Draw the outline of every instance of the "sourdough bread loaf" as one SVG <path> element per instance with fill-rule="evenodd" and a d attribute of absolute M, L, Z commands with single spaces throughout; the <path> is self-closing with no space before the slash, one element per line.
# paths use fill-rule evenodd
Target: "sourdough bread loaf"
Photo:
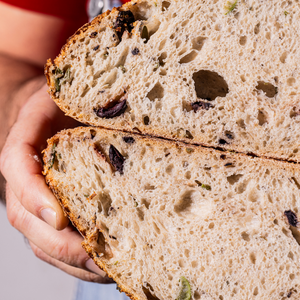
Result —
<path fill-rule="evenodd" d="M 197 0 L 140 0 L 131 2 L 102 15 L 80 29 L 71 37 L 54 62 L 48 61 L 45 69 L 51 96 L 66 114 L 86 124 L 153 135 L 213 147 L 220 147 L 241 152 L 300 162 L 300 107 L 299 103 L 300 11 L 298 2 L 292 1 L 217 0 L 213 1 Z"/>
<path fill-rule="evenodd" d="M 300 239 L 298 222 L 300 202 L 300 180 L 299 165 L 216 150 L 110 130 L 91 128 L 78 128 L 61 132 L 48 141 L 48 146 L 44 154 L 46 180 L 72 222 L 84 236 L 83 246 L 99 266 L 108 273 L 131 298 L 136 300 L 157 299 L 164 300 L 187 299 L 261 299 L 300 299 Z"/>

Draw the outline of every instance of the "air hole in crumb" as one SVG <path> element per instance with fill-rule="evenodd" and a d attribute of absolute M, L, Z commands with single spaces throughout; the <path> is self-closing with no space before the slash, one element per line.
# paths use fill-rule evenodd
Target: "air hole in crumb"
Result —
<path fill-rule="evenodd" d="M 293 252 L 290 251 L 288 254 L 288 257 L 292 259 L 293 260 L 294 260 L 294 256 Z"/>
<path fill-rule="evenodd" d="M 247 36 L 241 36 L 239 41 L 240 45 L 244 46 L 246 44 L 247 40 Z"/>
<path fill-rule="evenodd" d="M 295 177 L 291 177 L 292 181 L 294 182 L 298 189 L 300 189 L 300 185 L 296 178 Z"/>
<path fill-rule="evenodd" d="M 250 256 L 250 260 L 254 265 L 256 262 L 256 257 L 255 253 L 251 252 L 249 258 Z"/>
<path fill-rule="evenodd" d="M 190 250 L 186 249 L 184 250 L 184 254 L 188 259 L 189 257 Z"/>
<path fill-rule="evenodd" d="M 88 85 L 86 85 L 81 95 L 79 96 L 82 97 L 83 97 L 89 92 L 90 88 Z"/>
<path fill-rule="evenodd" d="M 113 255 L 110 247 L 108 243 L 106 243 L 105 238 L 102 232 L 99 231 L 97 234 L 98 234 L 98 236 L 95 242 L 95 245 L 92 245 L 96 252 L 99 253 L 101 253 L 105 256 L 102 256 L 106 259 L 109 259 L 113 257 Z"/>
<path fill-rule="evenodd" d="M 175 165 L 171 164 L 169 165 L 168 165 L 166 169 L 166 173 L 170 175 L 171 174 L 174 167 L 174 166 Z"/>
<path fill-rule="evenodd" d="M 238 182 L 243 175 L 241 174 L 234 174 L 232 175 L 227 177 L 227 181 L 232 185 Z"/>
<path fill-rule="evenodd" d="M 285 52 L 280 56 L 280 61 L 281 63 L 285 63 L 287 58 L 288 54 L 289 53 Z"/>
<path fill-rule="evenodd" d="M 179 262 L 179 267 L 183 268 L 185 265 L 185 263 L 183 259 L 179 259 L 178 264 Z"/>
<path fill-rule="evenodd" d="M 199 71 L 194 73 L 193 76 L 193 81 L 194 79 L 196 93 L 198 98 L 200 98 L 208 100 L 214 100 L 218 97 L 225 97 L 229 90 L 228 91 L 228 86 L 226 82 L 223 77 L 218 74 L 218 73 L 207 70 L 201 70 Z"/>
<path fill-rule="evenodd" d="M 296 82 L 295 78 L 291 77 L 287 79 L 287 83 L 289 87 L 290 86 L 294 85 L 295 81 Z"/>
<path fill-rule="evenodd" d="M 145 116 L 144 115 L 143 120 L 144 125 L 149 125 L 150 123 L 150 121 L 149 116 Z"/>
<path fill-rule="evenodd" d="M 277 87 L 276 87 L 270 83 L 265 82 L 261 81 L 258 81 L 258 83 L 256 87 L 256 90 L 261 91 L 263 91 L 267 97 L 272 98 L 278 93 L 278 91 Z"/>
<path fill-rule="evenodd" d="M 192 261 L 191 264 L 192 268 L 196 268 L 198 265 L 198 261 Z"/>
<path fill-rule="evenodd" d="M 164 89 L 160 83 L 158 81 L 153 88 L 149 91 L 146 97 L 148 97 L 150 101 L 154 101 L 156 99 L 162 99 L 164 96 Z"/>
<path fill-rule="evenodd" d="M 254 33 L 257 34 L 260 32 L 260 23 L 257 23 L 254 28 Z"/>
<path fill-rule="evenodd" d="M 154 229 L 157 234 L 160 234 L 161 232 L 160 228 L 159 228 L 155 222 L 151 223 L 153 224 Z"/>
<path fill-rule="evenodd" d="M 112 206 L 112 200 L 108 192 L 103 192 L 103 193 L 99 195 L 99 201 L 101 205 L 103 214 L 106 216 L 104 217 L 108 217 L 110 207 Z"/>
<path fill-rule="evenodd" d="M 240 120 L 236 120 L 238 121 L 236 122 L 238 126 L 244 129 L 246 128 L 246 127 L 245 123 L 243 119 L 238 119 Z"/>
<path fill-rule="evenodd" d="M 186 20 L 181 23 L 181 26 L 184 27 L 189 23 L 189 19 Z"/>
<path fill-rule="evenodd" d="M 261 126 L 268 122 L 267 116 L 264 111 L 260 110 L 258 112 L 258 116 L 257 118 L 259 122 L 260 127 Z"/>
<path fill-rule="evenodd" d="M 211 229 L 213 229 L 215 225 L 214 225 L 213 221 L 212 223 L 210 223 L 208 228 Z"/>
<path fill-rule="evenodd" d="M 178 214 L 180 214 L 185 211 L 185 212 L 190 210 L 191 207 L 193 202 L 192 197 L 193 192 L 192 190 L 188 190 L 183 193 L 180 198 L 177 202 L 174 207 L 174 211 Z"/>
<path fill-rule="evenodd" d="M 105 73 L 105 72 L 103 69 L 102 71 L 98 71 L 94 74 L 93 79 L 95 80 L 101 77 L 101 75 Z"/>
<path fill-rule="evenodd" d="M 155 186 L 150 184 L 151 183 L 148 183 L 144 185 L 144 190 L 154 190 L 157 188 Z"/>
<path fill-rule="evenodd" d="M 166 11 L 169 7 L 171 4 L 171 3 L 167 1 L 163 1 L 162 4 L 162 11 Z"/>
<path fill-rule="evenodd" d="M 250 238 L 248 233 L 244 232 L 242 232 L 241 235 L 244 240 L 248 242 L 249 240 L 250 242 Z"/>
<path fill-rule="evenodd" d="M 197 300 L 201 298 L 201 296 L 199 292 L 197 291 L 195 291 L 194 294 L 194 299 Z"/>
<path fill-rule="evenodd" d="M 199 36 L 199 37 L 193 39 L 192 42 L 192 48 L 199 51 L 201 50 L 203 46 L 206 39 L 206 37 Z"/>
<path fill-rule="evenodd" d="M 164 66 L 165 65 L 165 61 L 163 61 L 167 58 L 167 54 L 168 53 L 165 52 L 161 53 L 161 54 L 158 58 L 159 64 L 160 66 Z"/>
<path fill-rule="evenodd" d="M 196 58 L 198 54 L 197 52 L 193 50 L 194 51 L 192 51 L 180 59 L 179 63 L 181 64 L 188 63 L 192 61 Z"/>
<path fill-rule="evenodd" d="M 147 299 L 148 300 L 158 300 L 160 299 L 156 297 L 153 291 L 153 288 L 149 285 L 151 284 L 146 283 L 147 287 L 143 286 L 142 287 L 143 292 L 145 295 Z"/>
<path fill-rule="evenodd" d="M 150 202 L 146 200 L 148 199 L 143 198 L 141 200 L 141 205 L 145 205 L 146 209 L 149 209 L 150 203 Z"/>
<path fill-rule="evenodd" d="M 256 296 L 258 295 L 258 287 L 255 287 L 254 292 L 253 290 L 253 295 Z"/>
<path fill-rule="evenodd" d="M 191 177 L 191 172 L 189 171 L 188 170 L 185 174 L 185 178 L 189 180 Z"/>
<path fill-rule="evenodd" d="M 124 66 L 127 58 L 128 56 L 129 49 L 130 48 L 126 47 L 119 56 L 119 59 L 115 65 L 115 67 L 117 67 Z"/>
<path fill-rule="evenodd" d="M 159 51 L 161 51 L 164 47 L 166 43 L 166 40 L 162 40 L 160 43 L 159 47 Z"/>

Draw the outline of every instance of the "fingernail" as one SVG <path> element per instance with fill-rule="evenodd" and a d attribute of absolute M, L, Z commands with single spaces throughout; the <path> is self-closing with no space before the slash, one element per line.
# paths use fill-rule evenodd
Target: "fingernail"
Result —
<path fill-rule="evenodd" d="M 41 211 L 41 216 L 44 221 L 51 226 L 56 229 L 56 212 L 52 209 L 50 208 L 46 208 Z"/>
<path fill-rule="evenodd" d="M 98 267 L 92 259 L 88 259 L 85 264 L 86 268 L 90 271 L 99 275 L 103 277 L 105 277 L 108 275 Z"/>

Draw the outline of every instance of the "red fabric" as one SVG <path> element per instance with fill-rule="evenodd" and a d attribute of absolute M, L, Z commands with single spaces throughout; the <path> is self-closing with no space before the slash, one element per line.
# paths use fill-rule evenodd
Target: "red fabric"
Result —
<path fill-rule="evenodd" d="M 55 16 L 69 21 L 74 21 L 75 20 L 83 24 L 88 21 L 88 17 L 86 11 L 86 0 L 0 0 L 2 2 L 28 10 L 49 15 Z M 131 0 L 120 0 L 123 4 Z"/>
<path fill-rule="evenodd" d="M 86 0 L 2 0 L 0 1 L 20 8 L 22 8 L 31 11 L 40 13 L 50 15 L 61 18 L 68 21 L 84 24 L 88 21 L 88 17 L 86 11 Z"/>

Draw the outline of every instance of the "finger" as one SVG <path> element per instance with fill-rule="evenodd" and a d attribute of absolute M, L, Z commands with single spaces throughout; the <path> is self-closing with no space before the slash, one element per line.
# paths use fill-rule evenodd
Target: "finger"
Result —
<path fill-rule="evenodd" d="M 16 123 L 13 127 L 1 155 L 1 171 L 17 197 L 26 209 L 58 230 L 65 228 L 68 224 L 68 220 L 65 216 L 59 204 L 47 186 L 42 175 L 42 166 L 40 158 L 40 150 L 44 145 L 46 139 L 54 134 L 58 128 L 60 119 L 65 118 L 62 113 L 53 102 L 46 93 L 45 88 L 43 88 L 33 96 L 23 108 Z M 68 121 L 69 126 L 73 122 Z"/>
<path fill-rule="evenodd" d="M 60 269 L 66 273 L 67 273 L 82 280 L 93 282 L 102 283 L 114 283 L 114 281 L 110 278 L 109 278 L 105 272 L 99 269 L 91 259 L 89 261 L 99 270 L 95 270 L 98 272 L 93 272 L 93 270 L 91 270 L 92 272 L 87 271 L 74 267 L 70 266 L 51 257 L 31 242 L 30 241 L 30 245 L 36 257 Z"/>
<path fill-rule="evenodd" d="M 71 227 L 67 227 L 61 231 L 57 231 L 53 228 L 46 224 L 24 209 L 24 208 L 17 199 L 9 187 L 7 187 L 7 213 L 8 219 L 12 225 L 24 235 L 39 248 L 51 257 L 64 263 L 75 267 L 87 270 L 86 263 L 89 258 L 87 254 L 81 245 L 83 239 L 78 232 Z"/>

